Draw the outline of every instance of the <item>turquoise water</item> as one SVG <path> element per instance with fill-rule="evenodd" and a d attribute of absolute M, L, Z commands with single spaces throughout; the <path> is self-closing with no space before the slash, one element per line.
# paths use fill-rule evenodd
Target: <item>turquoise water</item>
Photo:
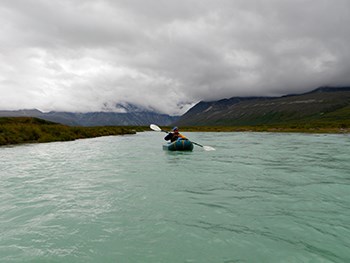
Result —
<path fill-rule="evenodd" d="M 155 132 L 146 132 L 135 135 L 107 137 L 66 142 L 26 145 L 0 148 L 0 262 L 224 262 L 350 262 L 350 135 L 316 135 L 260 133 L 184 133 L 197 143 L 215 147 L 217 151 L 205 151 L 198 146 L 191 153 L 175 153 L 163 151 L 161 146 L 164 134 Z"/>

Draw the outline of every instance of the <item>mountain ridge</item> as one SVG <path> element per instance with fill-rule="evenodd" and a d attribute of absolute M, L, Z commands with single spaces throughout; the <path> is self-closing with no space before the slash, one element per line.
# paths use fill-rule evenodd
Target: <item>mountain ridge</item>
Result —
<path fill-rule="evenodd" d="M 53 111 L 45 113 L 35 109 L 25 109 L 13 111 L 0 110 L 0 117 L 34 117 L 71 126 L 147 126 L 152 123 L 157 123 L 160 125 L 168 125 L 175 121 L 179 116 L 172 116 L 165 114 L 161 114 L 153 112 L 143 112 L 139 111 L 131 112 L 91 112 L 85 113 L 63 112 Z"/>
<path fill-rule="evenodd" d="M 0 111 L 0 116 L 5 117 L 34 117 L 71 126 L 147 126 L 152 123 L 156 123 L 162 126 L 176 125 L 181 126 L 244 126 L 267 125 L 281 125 L 297 123 L 318 122 L 322 122 L 329 125 L 337 124 L 350 127 L 350 86 L 340 87 L 333 87 L 323 86 L 307 92 L 299 94 L 289 94 L 277 97 L 262 96 L 240 97 L 225 98 L 217 101 L 201 101 L 181 116 L 172 116 L 145 110 L 131 104 L 125 103 L 117 106 L 126 112 L 90 112 L 86 113 L 64 112 L 53 111 L 45 113 L 35 109 L 28 109 L 12 111 Z"/>
<path fill-rule="evenodd" d="M 342 121 L 348 123 L 350 118 L 350 87 L 320 87 L 309 92 L 298 94 L 291 94 L 278 97 L 232 97 L 232 98 L 206 102 L 202 101 L 197 104 L 178 119 L 174 124 L 181 126 L 229 126 L 280 125 L 288 123 L 296 123 L 312 121 L 321 121 L 330 123 L 336 121 Z"/>

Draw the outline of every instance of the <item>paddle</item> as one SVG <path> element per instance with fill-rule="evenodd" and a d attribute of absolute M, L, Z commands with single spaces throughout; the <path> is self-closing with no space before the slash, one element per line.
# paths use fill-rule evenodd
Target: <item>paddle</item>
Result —
<path fill-rule="evenodd" d="M 168 131 L 163 130 L 158 126 L 154 124 L 152 124 L 151 123 L 150 128 L 155 131 L 169 133 Z M 210 146 L 204 146 L 195 142 L 191 141 L 194 144 L 201 147 L 206 151 L 212 151 L 216 149 Z"/>

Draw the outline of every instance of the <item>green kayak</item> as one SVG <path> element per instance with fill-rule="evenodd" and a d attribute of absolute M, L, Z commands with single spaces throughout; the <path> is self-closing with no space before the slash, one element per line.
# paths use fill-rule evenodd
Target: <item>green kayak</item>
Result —
<path fill-rule="evenodd" d="M 174 151 L 192 151 L 194 147 L 193 143 L 189 140 L 183 139 L 179 139 L 173 142 L 169 143 L 163 145 L 163 150 Z"/>

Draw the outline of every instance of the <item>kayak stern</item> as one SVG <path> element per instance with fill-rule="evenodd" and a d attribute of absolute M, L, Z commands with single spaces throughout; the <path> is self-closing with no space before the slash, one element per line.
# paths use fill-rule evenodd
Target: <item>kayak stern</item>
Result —
<path fill-rule="evenodd" d="M 174 151 L 192 151 L 194 147 L 192 142 L 189 140 L 187 140 L 181 139 L 176 141 L 163 145 L 163 150 Z"/>

